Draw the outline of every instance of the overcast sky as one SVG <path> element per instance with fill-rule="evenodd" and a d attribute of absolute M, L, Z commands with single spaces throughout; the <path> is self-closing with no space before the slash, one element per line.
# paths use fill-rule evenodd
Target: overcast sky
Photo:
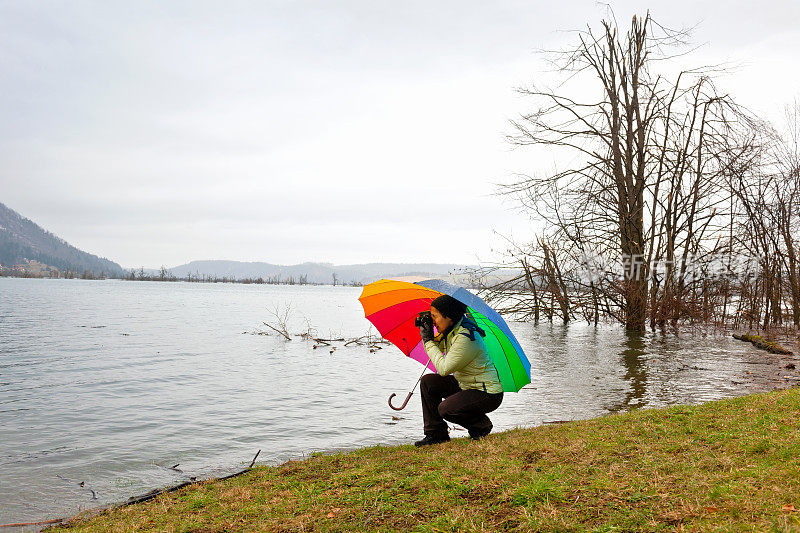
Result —
<path fill-rule="evenodd" d="M 551 77 L 535 49 L 562 47 L 575 39 L 568 31 L 595 24 L 607 14 L 607 6 L 591 1 L 408 1 L 314 2 L 292 1 L 216 2 L 124 1 L 0 1 L 0 201 L 78 247 L 131 267 L 173 266 L 196 259 L 226 259 L 291 264 L 305 261 L 473 263 L 490 258 L 503 241 L 492 232 L 526 239 L 532 224 L 509 200 L 497 197 L 495 183 L 511 181 L 515 172 L 534 173 L 539 162 L 504 142 L 510 118 L 533 107 L 513 89 Z M 652 17 L 670 27 L 697 26 L 692 37 L 701 48 L 685 59 L 688 66 L 726 61 L 737 67 L 719 82 L 724 89 L 760 115 L 779 122 L 784 108 L 800 95 L 800 10 L 796 1 L 670 1 L 650 2 Z M 611 2 L 622 27 L 643 2 Z"/>

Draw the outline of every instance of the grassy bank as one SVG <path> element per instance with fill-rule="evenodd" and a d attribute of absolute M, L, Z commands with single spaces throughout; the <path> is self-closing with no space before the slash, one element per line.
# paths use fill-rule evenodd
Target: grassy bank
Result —
<path fill-rule="evenodd" d="M 642 411 L 579 422 L 495 434 L 477 443 L 459 437 L 447 444 L 426 448 L 377 446 L 333 455 L 321 455 L 275 467 L 261 467 L 235 479 L 198 484 L 143 504 L 118 509 L 72 524 L 76 531 L 324 531 L 328 530 L 503 531 L 593 530 L 598 531 L 657 530 L 800 530 L 800 389 L 794 389 L 691 406 Z"/>

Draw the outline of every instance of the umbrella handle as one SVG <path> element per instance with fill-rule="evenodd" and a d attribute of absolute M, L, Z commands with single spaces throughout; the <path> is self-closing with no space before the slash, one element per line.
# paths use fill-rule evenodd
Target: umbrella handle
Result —
<path fill-rule="evenodd" d="M 405 408 L 409 401 L 421 379 L 427 370 L 427 365 L 423 370 L 414 386 L 408 394 L 401 406 L 395 407 L 392 403 L 392 399 L 397 395 L 394 393 L 392 393 L 389 398 L 388 401 L 389 406 L 394 410 L 399 411 Z"/>
<path fill-rule="evenodd" d="M 392 403 L 392 399 L 397 395 L 394 393 L 392 393 L 389 398 L 388 401 L 389 406 L 394 410 L 399 411 L 405 408 L 413 394 L 413 390 L 408 393 L 408 394 L 403 403 L 399 407 L 395 407 Z"/>

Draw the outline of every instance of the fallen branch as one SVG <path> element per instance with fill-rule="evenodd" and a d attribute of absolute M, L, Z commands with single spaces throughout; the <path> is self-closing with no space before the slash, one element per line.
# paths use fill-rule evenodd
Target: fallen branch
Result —
<path fill-rule="evenodd" d="M 18 523 L 0 524 L 0 528 L 7 527 L 21 527 L 28 526 L 41 525 L 54 524 L 64 522 L 67 518 L 59 518 L 55 519 L 34 522 Z"/>
<path fill-rule="evenodd" d="M 255 464 L 256 460 L 259 455 L 261 451 L 260 448 L 255 455 L 253 459 L 249 465 L 248 468 L 252 468 Z"/>
<path fill-rule="evenodd" d="M 193 484 L 199 483 L 199 480 L 192 478 L 192 480 L 170 487 L 162 489 L 155 489 L 149 492 L 139 496 L 131 497 L 125 502 L 117 506 L 118 507 L 126 506 L 150 500 L 160 495 L 172 492 Z M 259 449 L 248 467 L 238 472 L 217 478 L 213 478 L 213 480 L 226 480 L 243 474 L 251 470 L 254 465 L 257 458 L 262 450 Z"/>
<path fill-rule="evenodd" d="M 286 332 L 279 329 L 265 322 L 263 322 L 263 324 L 278 333 L 283 336 L 286 340 L 290 341 L 293 339 Z"/>
<path fill-rule="evenodd" d="M 369 334 L 353 338 L 325 338 L 313 336 L 313 328 L 309 325 L 306 332 L 299 333 L 292 335 L 307 341 L 309 340 L 314 342 L 313 349 L 323 346 L 331 347 L 333 343 L 344 343 L 344 346 L 356 345 L 369 347 L 371 353 L 381 349 L 385 346 L 392 345 L 389 341 L 377 335 Z M 280 317 L 279 312 L 273 312 L 278 318 L 278 327 L 266 322 L 261 322 L 266 326 L 283 337 L 287 340 L 292 340 L 292 336 L 285 327 L 285 323 Z M 252 334 L 269 335 L 269 332 L 255 332 Z"/>
<path fill-rule="evenodd" d="M 749 342 L 758 348 L 765 350 L 768 352 L 776 354 L 791 355 L 792 352 L 782 347 L 774 341 L 762 337 L 758 335 L 754 335 L 746 334 L 742 335 L 732 334 L 733 338 L 745 342 Z"/>
<path fill-rule="evenodd" d="M 273 326 L 265 322 L 263 324 L 280 334 L 288 341 L 292 340 L 289 334 L 287 325 L 291 314 L 291 304 L 287 304 L 282 307 L 276 304 L 274 309 L 269 312 L 275 317 L 278 327 Z"/>
<path fill-rule="evenodd" d="M 388 345 L 390 342 L 380 337 L 376 337 L 373 335 L 367 335 L 359 337 L 348 340 L 344 345 L 347 346 L 353 344 L 370 346 L 368 347 L 372 348 L 381 349 L 380 344 Z"/>
<path fill-rule="evenodd" d="M 130 497 L 127 501 L 118 506 L 121 507 L 143 502 L 147 501 L 163 494 L 175 491 L 198 482 L 196 481 L 187 481 L 175 486 L 163 489 L 155 489 L 142 495 Z"/>
<path fill-rule="evenodd" d="M 223 477 L 217 478 L 220 480 L 230 479 L 231 478 L 236 477 L 250 471 L 255 464 L 257 458 L 262 450 L 259 449 L 248 467 L 241 471 L 233 473 Z"/>
<path fill-rule="evenodd" d="M 179 473 L 183 473 L 182 469 L 176 468 L 181 464 L 179 463 L 178 463 L 172 466 L 168 466 L 162 465 L 153 461 L 154 465 L 165 469 L 174 471 Z"/>

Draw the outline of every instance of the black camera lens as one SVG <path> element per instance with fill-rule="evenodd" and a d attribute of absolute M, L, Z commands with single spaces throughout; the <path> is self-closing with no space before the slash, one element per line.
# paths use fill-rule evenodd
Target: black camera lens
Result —
<path fill-rule="evenodd" d="M 422 327 L 428 324 L 432 324 L 432 319 L 431 315 L 429 311 L 424 311 L 419 314 L 415 319 L 415 327 Z"/>

